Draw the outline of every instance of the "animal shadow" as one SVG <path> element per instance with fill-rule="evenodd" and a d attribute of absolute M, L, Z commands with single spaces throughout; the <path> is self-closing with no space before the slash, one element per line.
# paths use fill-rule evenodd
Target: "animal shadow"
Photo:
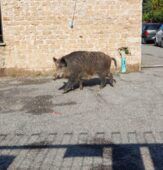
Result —
<path fill-rule="evenodd" d="M 86 87 L 90 87 L 98 85 L 100 85 L 101 82 L 99 78 L 92 78 L 94 79 L 84 80 L 83 82 L 83 86 Z M 106 85 L 109 84 L 112 88 L 114 85 L 115 82 L 116 84 L 116 80 L 114 79 L 110 80 L 112 79 L 107 79 L 106 81 Z M 65 81 L 63 84 L 58 90 L 63 90 L 65 87 L 67 83 Z M 73 86 L 75 87 L 71 90 L 74 90 L 78 88 L 79 88 L 79 83 L 77 83 Z"/>

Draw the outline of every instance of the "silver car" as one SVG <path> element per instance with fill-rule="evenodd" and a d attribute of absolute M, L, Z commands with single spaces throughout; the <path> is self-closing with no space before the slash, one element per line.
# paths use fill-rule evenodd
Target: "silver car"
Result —
<path fill-rule="evenodd" d="M 158 46 L 163 47 L 163 24 L 162 24 L 159 29 L 157 33 L 156 34 L 155 41 L 155 45 Z"/>

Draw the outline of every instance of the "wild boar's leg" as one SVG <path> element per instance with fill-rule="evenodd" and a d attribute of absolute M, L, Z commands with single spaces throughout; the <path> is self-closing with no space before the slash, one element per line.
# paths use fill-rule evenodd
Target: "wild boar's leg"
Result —
<path fill-rule="evenodd" d="M 64 93 L 66 93 L 73 89 L 74 85 L 71 81 L 68 81 L 66 84 L 65 88 L 64 86 Z"/>
<path fill-rule="evenodd" d="M 100 79 L 101 81 L 100 88 L 104 88 L 106 85 L 106 74 L 99 74 Z"/>
<path fill-rule="evenodd" d="M 81 78 L 79 81 L 80 90 L 83 90 L 83 80 Z"/>
<path fill-rule="evenodd" d="M 54 81 L 60 79 L 61 79 L 58 75 L 54 75 L 53 81 L 54 79 Z"/>
<path fill-rule="evenodd" d="M 78 79 L 78 74 L 76 73 L 77 74 L 72 74 L 69 78 L 68 83 L 67 81 L 66 85 L 64 89 L 64 93 L 66 93 L 74 88 L 74 86 Z"/>
<path fill-rule="evenodd" d="M 113 74 L 111 73 L 108 74 L 109 82 L 109 83 L 113 88 L 114 84 L 113 85 L 114 81 L 116 84 L 116 80 L 113 78 Z"/>

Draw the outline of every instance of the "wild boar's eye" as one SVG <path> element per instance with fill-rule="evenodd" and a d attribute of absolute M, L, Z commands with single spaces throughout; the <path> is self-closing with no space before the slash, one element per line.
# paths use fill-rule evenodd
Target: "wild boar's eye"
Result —
<path fill-rule="evenodd" d="M 60 61 L 60 65 L 63 67 L 66 67 L 67 65 L 67 64 L 64 58 L 63 57 Z"/>

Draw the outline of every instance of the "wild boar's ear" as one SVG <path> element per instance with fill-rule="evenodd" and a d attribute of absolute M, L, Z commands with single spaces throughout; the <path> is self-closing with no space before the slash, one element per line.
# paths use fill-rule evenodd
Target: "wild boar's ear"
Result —
<path fill-rule="evenodd" d="M 58 60 L 54 57 L 53 56 L 53 61 L 56 62 Z"/>
<path fill-rule="evenodd" d="M 60 58 L 62 59 L 60 61 L 62 66 L 65 67 L 67 66 L 67 63 L 64 58 Z"/>

